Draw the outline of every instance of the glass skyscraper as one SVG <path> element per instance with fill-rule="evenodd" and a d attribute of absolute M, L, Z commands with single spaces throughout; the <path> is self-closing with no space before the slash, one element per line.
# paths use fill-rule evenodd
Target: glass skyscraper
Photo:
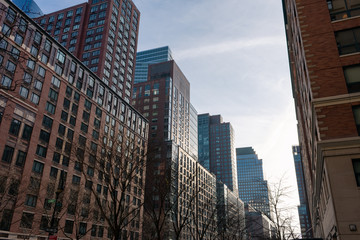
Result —
<path fill-rule="evenodd" d="M 259 159 L 256 153 L 252 147 L 246 147 L 242 148 L 236 148 L 237 168 L 238 180 L 239 192 L 239 196 L 244 202 L 249 204 L 257 210 L 262 212 L 270 217 L 269 194 L 267 181 L 264 180 L 263 171 L 263 164 L 262 159 Z"/>
<path fill-rule="evenodd" d="M 293 146 L 292 149 L 295 167 L 298 189 L 300 204 L 298 207 L 299 219 L 300 219 L 301 233 L 303 238 L 309 238 L 313 237 L 313 235 L 309 212 L 305 186 L 303 168 L 301 157 L 301 153 L 300 148 L 299 146 Z"/>
<path fill-rule="evenodd" d="M 13 3 L 19 7 L 22 11 L 26 13 L 29 17 L 34 18 L 42 16 L 43 14 L 42 10 L 39 7 L 33 0 L 13 0 Z"/>
<path fill-rule="evenodd" d="M 143 51 L 137 52 L 136 62 L 135 73 L 135 78 L 134 82 L 136 83 L 143 82 L 147 81 L 148 71 L 148 66 L 151 64 L 164 62 L 168 61 L 173 60 L 171 51 L 169 47 L 168 46 L 164 46 L 164 47 L 157 48 Z"/>
<path fill-rule="evenodd" d="M 230 123 L 226 122 L 223 122 L 221 115 L 210 116 L 208 113 L 204 114 L 198 115 L 198 148 L 199 162 L 207 169 L 216 175 L 217 179 L 227 185 L 232 191 L 237 192 L 237 182 L 236 163 L 234 147 L 234 131 Z"/>

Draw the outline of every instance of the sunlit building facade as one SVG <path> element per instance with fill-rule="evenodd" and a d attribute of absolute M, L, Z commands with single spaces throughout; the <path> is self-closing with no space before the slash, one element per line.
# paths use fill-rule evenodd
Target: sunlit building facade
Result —
<path fill-rule="evenodd" d="M 84 3 L 44 15 L 36 20 L 43 28 L 59 42 L 79 59 L 92 71 L 97 74 L 99 78 L 115 92 L 129 102 L 131 98 L 132 89 L 134 80 L 137 45 L 140 16 L 140 12 L 131 0 L 90 0 Z"/>
<path fill-rule="evenodd" d="M 359 11 L 359 1 L 335 0 L 320 1 L 302 0 L 283 0 L 284 17 L 292 85 L 298 123 L 298 132 L 305 183 L 305 187 L 314 237 L 320 237 L 325 239 L 354 240 L 360 238 L 360 196 L 359 192 L 360 182 L 360 86 L 359 76 L 360 68 L 360 51 L 358 34 L 360 30 Z"/>
<path fill-rule="evenodd" d="M 4 11 L 0 20 L 0 132 L 0 213 L 0 236 L 5 239 L 46 239 L 50 235 L 55 235 L 59 238 L 111 239 L 113 234 L 99 206 L 109 206 L 116 201 L 120 202 L 120 189 L 117 195 L 109 187 L 109 175 L 112 168 L 107 161 L 101 162 L 97 160 L 102 156 L 110 154 L 110 149 L 115 148 L 116 152 L 111 159 L 115 158 L 119 161 L 118 155 L 128 147 L 140 150 L 132 156 L 139 161 L 146 161 L 142 152 L 146 152 L 148 129 L 147 120 L 66 49 L 56 41 L 45 31 L 11 2 L 6 0 L 0 0 L 0 9 Z M 133 189 L 145 184 L 145 172 L 142 168 L 130 182 L 132 187 L 126 194 L 126 201 L 122 201 L 122 208 L 134 209 L 134 201 L 140 207 L 144 201 L 144 194 Z M 143 208 L 138 207 L 132 219 L 134 224 L 124 225 L 123 232 L 125 238 L 141 239 Z M 100 200 L 95 204 L 95 198 Z"/>

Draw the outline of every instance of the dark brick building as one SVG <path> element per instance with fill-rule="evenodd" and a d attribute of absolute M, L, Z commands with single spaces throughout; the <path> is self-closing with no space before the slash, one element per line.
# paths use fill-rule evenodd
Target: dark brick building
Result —
<path fill-rule="evenodd" d="M 359 34 L 360 30 L 359 1 L 335 0 L 283 0 L 283 5 L 288 46 L 291 78 L 298 122 L 298 130 L 306 188 L 314 236 L 329 239 L 358 239 L 360 222 L 360 140 L 359 136 L 360 132 L 360 61 Z"/>
<path fill-rule="evenodd" d="M 46 239 L 50 232 L 55 233 L 60 239 L 80 237 L 84 239 L 101 239 L 114 238 L 116 229 L 109 225 L 114 215 L 109 215 L 115 205 L 132 218 L 123 218 L 124 222 L 121 228 L 122 239 L 141 239 L 143 210 L 141 206 L 144 200 L 145 169 L 138 164 L 145 161 L 148 131 L 148 121 L 89 69 L 31 19 L 25 15 L 10 1 L 0 0 L 0 159 L 0 238 L 11 239 Z M 123 181 L 121 166 L 127 166 L 128 171 L 126 176 L 133 176 L 127 183 L 125 191 L 120 185 Z M 128 162 L 136 166 L 132 172 Z M 107 211 L 100 210 L 107 207 Z"/>

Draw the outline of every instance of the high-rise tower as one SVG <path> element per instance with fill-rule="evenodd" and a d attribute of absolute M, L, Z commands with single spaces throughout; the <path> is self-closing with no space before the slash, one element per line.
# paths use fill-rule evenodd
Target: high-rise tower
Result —
<path fill-rule="evenodd" d="M 217 115 L 211 116 L 207 113 L 198 115 L 198 142 L 199 162 L 217 176 L 217 179 L 221 181 L 229 187 L 232 191 L 237 192 L 238 187 L 237 178 L 236 164 L 234 142 L 234 132 L 231 124 L 227 122 L 223 122 L 221 115 Z"/>
<path fill-rule="evenodd" d="M 300 147 L 298 146 L 293 146 L 292 149 L 295 167 L 297 182 L 300 204 L 298 207 L 299 218 L 300 222 L 301 232 L 303 238 L 313 238 L 311 222 L 308 205 L 306 193 L 305 189 L 305 185 L 303 172 L 303 168 L 301 160 L 301 156 Z"/>
<path fill-rule="evenodd" d="M 135 69 L 135 60 L 136 56 L 140 15 L 139 11 L 131 0 L 89 0 L 88 2 L 47 14 L 41 17 L 36 20 L 43 28 L 94 72 L 98 75 L 101 80 L 120 96 L 128 102 L 130 101 L 134 79 Z"/>
<path fill-rule="evenodd" d="M 336 0 L 283 0 L 283 6 L 292 85 L 298 123 L 298 131 L 305 182 L 314 236 L 329 239 L 358 239 L 360 235 L 360 197 L 359 193 L 360 179 L 360 84 L 359 76 L 360 68 L 360 41 L 358 36 L 360 32 L 359 9 L 360 1 Z"/>
<path fill-rule="evenodd" d="M 268 185 L 266 180 L 264 180 L 263 171 L 263 166 L 262 159 L 259 159 L 257 155 L 252 147 L 246 147 L 242 148 L 236 148 L 237 170 L 238 177 L 239 195 L 244 202 L 249 204 L 258 211 L 260 211 L 270 217 L 269 192 Z"/>

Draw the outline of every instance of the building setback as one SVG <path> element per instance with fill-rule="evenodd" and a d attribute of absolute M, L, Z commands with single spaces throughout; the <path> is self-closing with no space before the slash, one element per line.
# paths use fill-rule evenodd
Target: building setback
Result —
<path fill-rule="evenodd" d="M 11 2 L 6 0 L 0 0 L 1 17 L 0 22 L 0 128 L 0 214 L 0 234 L 2 238 L 11 239 L 46 239 L 50 232 L 63 239 L 81 237 L 85 239 L 95 238 L 102 239 L 110 239 L 121 234 L 124 238 L 141 239 L 144 195 L 145 172 L 139 163 L 144 163 L 147 145 L 148 123 L 146 119 L 100 79 L 89 69 Z M 102 214 L 101 209 L 111 210 L 105 206 L 113 206 L 133 212 L 131 221 L 127 217 L 120 229 L 110 225 L 108 213 Z M 122 185 L 126 171 L 120 166 L 127 166 L 130 171 L 129 162 L 138 167 L 137 171 L 133 170 L 128 176 L 132 176 L 124 189 Z"/>
<path fill-rule="evenodd" d="M 251 205 L 255 209 L 270 217 L 269 193 L 268 184 L 263 175 L 263 166 L 262 159 L 259 159 L 256 153 L 252 147 L 245 147 L 243 148 L 236 148 L 237 170 L 239 191 L 238 191 L 240 199 L 241 199 L 246 203 Z"/>
<path fill-rule="evenodd" d="M 130 102 L 134 79 L 135 69 L 135 61 L 137 48 L 140 13 L 139 11 L 131 0 L 90 0 L 86 3 L 84 3 L 44 15 L 36 20 L 44 29 L 86 65 L 92 71 L 97 74 L 100 79 L 127 102 Z"/>
<path fill-rule="evenodd" d="M 221 115 L 217 115 L 211 116 L 207 113 L 198 115 L 198 146 L 199 162 L 206 168 L 217 176 L 217 179 L 227 185 L 232 191 L 237 192 L 238 190 L 237 174 L 234 143 L 234 131 L 230 123 L 223 122 Z"/>
<path fill-rule="evenodd" d="M 206 233 L 205 239 L 212 239 L 215 233 L 216 225 L 216 216 L 215 212 L 216 206 L 216 177 L 204 169 L 197 161 L 197 113 L 190 101 L 190 84 L 175 62 L 175 60 L 149 65 L 147 81 L 134 84 L 133 99 L 132 103 L 150 122 L 149 141 L 149 148 L 145 202 L 145 208 L 149 214 L 145 219 L 151 219 L 162 215 L 167 222 L 161 232 L 155 233 L 154 220 L 145 221 L 144 225 L 149 226 L 144 233 L 144 239 L 152 239 L 158 234 L 166 239 L 175 237 L 180 234 L 181 239 L 188 239 L 195 234 Z M 208 229 L 201 228 L 207 225 Z"/>
<path fill-rule="evenodd" d="M 360 182 L 360 87 L 359 75 L 360 67 L 360 51 L 358 34 L 360 30 L 360 23 L 358 7 L 359 1 L 331 0 L 326 1 L 314 0 L 283 0 L 283 6 L 292 85 L 298 123 L 298 132 L 305 183 L 314 237 L 321 237 L 325 239 L 338 239 L 345 240 L 360 239 L 360 196 L 359 192 Z"/>
<path fill-rule="evenodd" d="M 165 46 L 166 47 L 162 47 L 143 51 L 137 52 L 135 72 L 135 78 L 134 83 L 144 82 L 147 81 L 148 73 L 148 66 L 152 64 L 164 62 L 168 61 L 173 60 L 171 51 L 169 47 Z"/>
<path fill-rule="evenodd" d="M 301 232 L 303 238 L 313 238 L 311 222 L 308 205 L 306 193 L 305 188 L 304 176 L 303 172 L 303 168 L 301 160 L 301 156 L 300 147 L 298 146 L 293 146 L 292 149 L 295 167 L 297 182 L 300 204 L 298 207 L 299 218 L 300 222 Z"/>

